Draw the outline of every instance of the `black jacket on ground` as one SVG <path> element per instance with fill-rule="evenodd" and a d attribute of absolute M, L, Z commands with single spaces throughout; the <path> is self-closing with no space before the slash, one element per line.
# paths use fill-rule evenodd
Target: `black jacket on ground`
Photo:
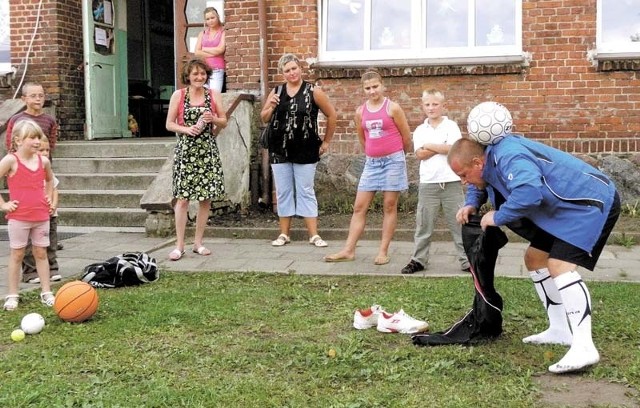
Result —
<path fill-rule="evenodd" d="M 463 225 L 462 230 L 463 243 L 470 265 L 475 288 L 475 295 L 472 309 L 457 322 L 447 330 L 435 333 L 423 333 L 412 336 L 413 343 L 417 345 L 430 346 L 453 344 L 471 344 L 497 338 L 502 332 L 502 318 L 503 300 L 494 287 L 494 271 L 499 249 L 503 247 L 508 241 L 506 234 L 498 227 L 489 227 L 483 232 L 480 226 L 480 216 L 472 216 L 469 223 Z"/>

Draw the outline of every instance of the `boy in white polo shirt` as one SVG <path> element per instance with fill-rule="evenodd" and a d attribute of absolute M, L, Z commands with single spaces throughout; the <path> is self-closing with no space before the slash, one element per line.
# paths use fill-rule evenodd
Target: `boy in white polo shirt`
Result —
<path fill-rule="evenodd" d="M 420 160 L 420 179 L 418 201 L 416 216 L 416 229 L 414 239 L 414 252 L 408 264 L 401 270 L 401 274 L 412 274 L 426 269 L 428 263 L 431 238 L 441 206 L 448 226 L 451 232 L 456 249 L 461 270 L 469 271 L 469 263 L 466 257 L 462 243 L 461 226 L 456 220 L 456 212 L 464 203 L 464 195 L 460 179 L 451 169 L 447 162 L 447 156 L 450 146 L 462 136 L 457 124 L 443 115 L 445 108 L 445 98 L 442 92 L 432 89 L 422 92 L 422 108 L 427 116 L 423 124 L 419 125 L 413 133 L 413 144 L 416 157 Z"/>

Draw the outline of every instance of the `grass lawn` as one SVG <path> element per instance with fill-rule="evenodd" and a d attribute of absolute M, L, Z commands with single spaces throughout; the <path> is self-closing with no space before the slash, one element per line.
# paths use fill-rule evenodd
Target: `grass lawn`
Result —
<path fill-rule="evenodd" d="M 399 277 L 315 277 L 288 275 L 208 273 L 164 273 L 159 281 L 140 287 L 100 290 L 100 306 L 95 318 L 79 325 L 61 322 L 52 311 L 39 306 L 36 292 L 25 294 L 17 313 L 0 313 L 0 407 L 413 407 L 539 407 L 540 391 L 533 379 L 547 373 L 547 366 L 562 357 L 567 347 L 523 345 L 520 338 L 546 328 L 546 317 L 530 281 L 501 278 L 495 284 L 505 300 L 505 334 L 495 342 L 471 347 L 451 346 L 427 348 L 413 346 L 407 335 L 378 333 L 375 329 L 359 331 L 352 328 L 353 310 L 378 303 L 390 312 L 403 308 L 411 316 L 428 321 L 434 331 L 446 329 L 466 312 L 473 302 L 472 278 L 427 279 Z M 637 284 L 589 283 L 594 309 L 594 338 L 603 358 L 598 366 L 578 375 L 591 379 L 625 384 L 635 391 L 640 390 L 640 298 Z M 47 323 L 43 332 L 14 344 L 9 336 L 24 314 L 35 311 L 43 315 Z"/>

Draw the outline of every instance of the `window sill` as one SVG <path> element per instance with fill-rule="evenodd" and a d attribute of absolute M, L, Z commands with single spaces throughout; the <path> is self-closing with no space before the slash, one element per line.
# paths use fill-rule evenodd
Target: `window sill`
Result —
<path fill-rule="evenodd" d="M 456 75 L 484 75 L 507 74 L 519 74 L 529 67 L 530 58 L 526 55 L 488 58 L 484 57 L 470 58 L 446 58 L 388 61 L 378 61 L 320 62 L 311 63 L 309 70 L 320 78 L 359 78 L 367 68 L 374 67 L 385 77 L 399 77 L 412 76 L 416 77 Z"/>
<path fill-rule="evenodd" d="M 640 53 L 600 53 L 594 52 L 592 55 L 592 60 L 597 70 L 602 72 L 615 71 L 640 71 Z"/>

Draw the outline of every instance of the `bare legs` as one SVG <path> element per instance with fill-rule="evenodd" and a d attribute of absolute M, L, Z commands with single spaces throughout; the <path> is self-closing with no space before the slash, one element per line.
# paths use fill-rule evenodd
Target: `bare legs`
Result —
<path fill-rule="evenodd" d="M 334 261 L 355 259 L 355 252 L 357 244 L 364 230 L 366 223 L 366 216 L 370 205 L 375 195 L 375 191 L 358 191 L 356 197 L 354 205 L 354 209 L 350 224 L 348 236 L 343 249 L 339 252 L 325 257 L 325 261 L 331 262 Z M 385 191 L 383 194 L 383 220 L 381 240 L 376 260 L 388 257 L 388 250 L 397 225 L 397 205 L 399 192 L 393 191 Z"/>
<path fill-rule="evenodd" d="M 188 214 L 189 202 L 188 200 L 177 199 L 174 209 L 174 211 L 176 234 L 176 250 L 181 253 L 185 247 L 185 234 Z M 210 200 L 206 200 L 198 202 L 198 210 L 196 218 L 194 245 L 195 250 L 202 247 L 204 234 L 208 219 L 210 207 Z"/>

